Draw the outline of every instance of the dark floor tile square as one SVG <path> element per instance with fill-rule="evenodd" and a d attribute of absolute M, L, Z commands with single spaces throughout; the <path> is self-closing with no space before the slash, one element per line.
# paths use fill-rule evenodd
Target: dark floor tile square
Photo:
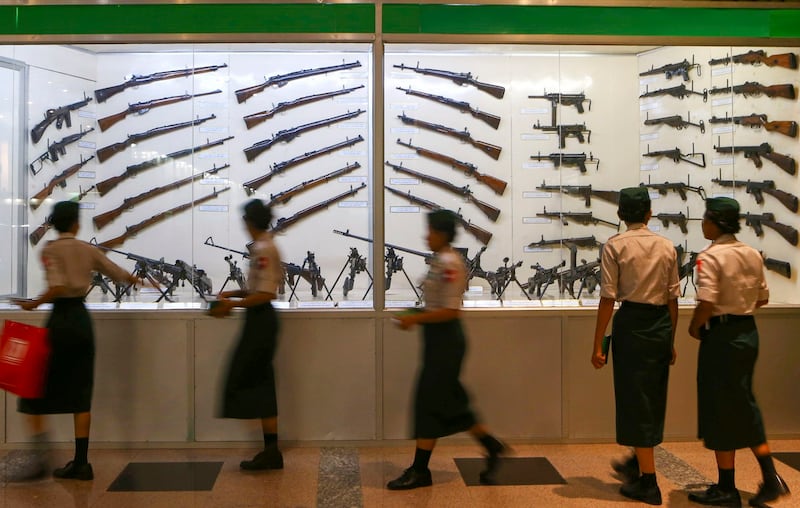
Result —
<path fill-rule="evenodd" d="M 796 470 L 800 471 L 800 452 L 781 452 L 777 453 L 772 453 L 773 457 Z"/>
<path fill-rule="evenodd" d="M 545 457 L 510 457 L 500 459 L 499 465 L 496 476 L 496 485 L 536 485 L 567 484 L 564 479 Z M 454 459 L 464 481 L 467 486 L 473 486 L 480 485 L 479 474 L 486 468 L 486 461 L 482 458 L 457 458 Z"/>
<path fill-rule="evenodd" d="M 126 491 L 130 492 L 155 491 L 211 491 L 224 462 L 168 462 L 166 463 L 129 463 L 108 488 L 108 491 Z"/>

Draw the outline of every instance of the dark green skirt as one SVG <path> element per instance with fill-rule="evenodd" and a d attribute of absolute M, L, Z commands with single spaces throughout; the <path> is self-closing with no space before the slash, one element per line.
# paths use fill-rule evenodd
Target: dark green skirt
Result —
<path fill-rule="evenodd" d="M 642 447 L 652 447 L 662 443 L 666 407 L 668 382 L 672 348 L 672 327 L 668 308 L 624 302 L 613 318 L 612 335 L 612 353 L 616 410 L 616 438 L 618 443 L 625 446 Z"/>
<path fill-rule="evenodd" d="M 476 423 L 476 419 L 469 406 L 469 398 L 459 379 L 461 367 L 466 350 L 465 338 L 459 319 L 446 322 L 423 325 L 423 363 L 417 384 L 414 409 L 414 437 L 424 439 L 438 438 L 468 430 Z"/>
<path fill-rule="evenodd" d="M 277 417 L 277 402 L 273 358 L 275 353 L 279 326 L 277 314 L 271 304 L 268 303 L 260 306 L 247 308 L 244 326 L 231 358 L 224 387 L 221 414 L 223 418 L 248 419 Z"/>
<path fill-rule="evenodd" d="M 18 412 L 29 414 L 50 414 L 81 413 L 90 411 L 93 389 L 95 353 L 95 343 L 92 322 L 82 298 L 63 298 L 53 301 L 53 308 L 46 325 L 51 346 L 51 354 L 49 363 L 44 397 L 37 399 L 18 399 Z"/>
<path fill-rule="evenodd" d="M 753 316 L 735 317 L 729 321 L 712 325 L 709 330 L 702 330 L 702 338 L 699 351 L 697 379 L 698 393 L 698 435 L 708 449 L 718 451 L 727 451 L 760 445 L 766 442 L 766 435 L 761 413 L 752 391 L 753 372 L 758 353 L 759 337 Z"/>

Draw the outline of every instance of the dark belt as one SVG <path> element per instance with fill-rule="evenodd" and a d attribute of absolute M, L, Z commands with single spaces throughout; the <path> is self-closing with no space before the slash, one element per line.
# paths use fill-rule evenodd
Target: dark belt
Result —
<path fill-rule="evenodd" d="M 753 319 L 753 315 L 743 315 L 723 314 L 725 315 L 714 316 L 710 318 L 706 325 L 706 328 L 710 328 L 717 325 L 729 322 L 735 322 L 749 320 Z"/>
<path fill-rule="evenodd" d="M 651 304 L 628 301 L 623 301 L 620 307 L 627 307 L 632 309 L 649 310 L 659 310 L 666 309 L 668 305 L 655 305 Z"/>

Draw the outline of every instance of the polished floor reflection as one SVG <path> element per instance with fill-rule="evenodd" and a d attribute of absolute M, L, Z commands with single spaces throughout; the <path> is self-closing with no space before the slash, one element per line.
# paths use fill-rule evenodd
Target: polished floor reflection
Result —
<path fill-rule="evenodd" d="M 90 449 L 96 479 L 89 482 L 57 480 L 50 477 L 35 482 L 0 485 L 0 508 L 227 508 L 266 507 L 290 508 L 415 507 L 611 507 L 640 505 L 618 495 L 619 483 L 608 464 L 626 451 L 613 444 L 536 445 L 511 443 L 514 453 L 502 467 L 506 474 L 499 477 L 515 485 L 481 486 L 469 479 L 480 465 L 479 447 L 446 440 L 436 449 L 431 460 L 433 486 L 410 491 L 386 491 L 385 483 L 399 475 L 412 459 L 413 444 L 388 447 L 283 447 L 285 470 L 253 473 L 239 471 L 239 461 L 252 455 L 255 449 Z M 686 493 L 701 489 L 718 475 L 713 455 L 696 442 L 670 442 L 657 449 L 658 479 L 666 506 L 684 507 L 697 506 L 689 502 Z M 791 488 L 800 489 L 800 441 L 773 441 L 777 469 Z M 760 478 L 758 466 L 749 451 L 741 451 L 737 459 L 736 481 L 744 503 L 757 491 Z M 51 452 L 51 460 L 58 465 L 70 459 L 70 450 L 60 449 Z M 770 505 L 777 507 L 800 506 L 796 495 Z"/>

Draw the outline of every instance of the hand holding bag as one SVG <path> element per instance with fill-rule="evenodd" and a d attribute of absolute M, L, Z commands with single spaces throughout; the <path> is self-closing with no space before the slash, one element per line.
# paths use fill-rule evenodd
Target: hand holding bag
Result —
<path fill-rule="evenodd" d="M 40 398 L 44 396 L 45 386 L 50 353 L 51 349 L 47 329 L 13 321 L 6 320 L 0 338 L 0 387 L 23 398 Z"/>

